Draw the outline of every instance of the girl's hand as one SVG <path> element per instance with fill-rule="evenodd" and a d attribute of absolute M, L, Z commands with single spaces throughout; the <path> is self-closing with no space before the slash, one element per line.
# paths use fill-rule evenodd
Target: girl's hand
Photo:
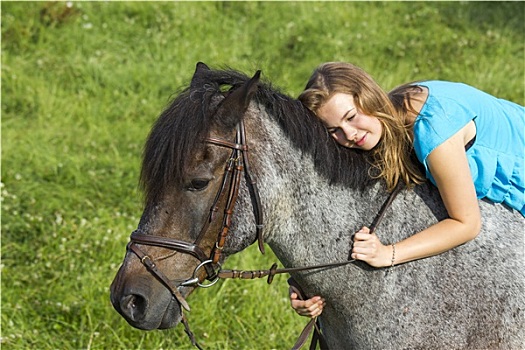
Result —
<path fill-rule="evenodd" d="M 392 253 L 392 247 L 383 245 L 379 240 L 375 233 L 370 233 L 369 227 L 364 227 L 355 234 L 353 247 L 351 257 L 354 259 L 363 261 L 374 267 L 383 267 L 391 265 Z"/>
<path fill-rule="evenodd" d="M 298 298 L 297 294 L 290 290 L 290 299 L 292 308 L 300 315 L 312 318 L 319 316 L 322 312 L 325 303 L 324 299 L 318 296 L 315 296 L 310 299 L 304 301 L 299 299 Z"/>

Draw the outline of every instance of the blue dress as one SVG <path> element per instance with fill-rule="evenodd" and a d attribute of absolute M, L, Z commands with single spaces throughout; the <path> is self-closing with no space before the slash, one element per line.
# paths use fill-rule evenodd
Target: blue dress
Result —
<path fill-rule="evenodd" d="M 426 158 L 433 150 L 473 120 L 476 127 L 476 135 L 474 143 L 466 152 L 472 177 L 478 198 L 486 198 L 495 203 L 505 203 L 525 216 L 525 108 L 515 103 L 497 98 L 465 84 L 440 81 L 427 81 L 416 84 L 428 88 L 428 97 L 415 121 L 414 128 L 414 146 L 416 155 L 426 170 L 426 177 L 436 184 L 429 170 Z"/>

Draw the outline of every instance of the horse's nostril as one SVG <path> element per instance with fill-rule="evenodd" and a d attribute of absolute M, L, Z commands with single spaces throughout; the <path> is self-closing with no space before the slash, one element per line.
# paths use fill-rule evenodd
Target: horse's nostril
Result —
<path fill-rule="evenodd" d="M 121 300 L 120 305 L 123 312 L 130 320 L 134 321 L 138 321 L 144 317 L 147 305 L 147 300 L 143 297 L 139 295 L 133 294 L 124 296 Z"/>

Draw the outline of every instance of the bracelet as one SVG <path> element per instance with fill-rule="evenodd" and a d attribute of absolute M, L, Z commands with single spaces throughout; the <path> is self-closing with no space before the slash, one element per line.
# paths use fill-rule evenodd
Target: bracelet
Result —
<path fill-rule="evenodd" d="M 395 244 L 396 243 L 392 244 L 392 251 L 391 266 L 389 267 L 394 267 L 395 263 Z"/>

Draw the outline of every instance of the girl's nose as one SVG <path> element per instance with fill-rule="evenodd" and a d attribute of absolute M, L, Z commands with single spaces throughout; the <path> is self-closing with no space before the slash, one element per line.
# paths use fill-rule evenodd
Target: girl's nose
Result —
<path fill-rule="evenodd" d="M 346 138 L 349 141 L 355 141 L 355 140 L 357 136 L 357 129 L 355 129 L 349 126 L 345 126 L 343 130 Z"/>

